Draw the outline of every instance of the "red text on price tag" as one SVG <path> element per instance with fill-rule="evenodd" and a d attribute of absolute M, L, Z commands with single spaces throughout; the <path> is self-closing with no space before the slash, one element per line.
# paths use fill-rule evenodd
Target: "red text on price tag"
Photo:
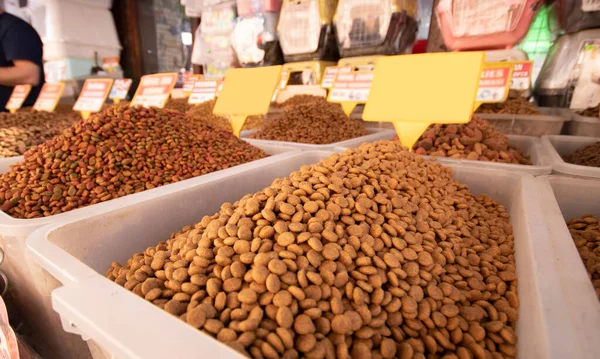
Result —
<path fill-rule="evenodd" d="M 111 89 L 113 83 L 113 79 L 87 79 L 85 82 L 81 92 L 73 108 L 76 111 L 93 113 L 101 110 Z"/>
<path fill-rule="evenodd" d="M 220 81 L 216 80 L 205 80 L 201 81 L 197 81 L 194 85 L 188 101 L 189 104 L 199 104 L 208 101 L 213 100 L 216 96 L 220 83 Z"/>
<path fill-rule="evenodd" d="M 508 94 L 508 86 L 510 86 L 511 73 L 512 69 L 508 66 L 506 66 L 491 68 L 487 68 L 482 71 L 477 95 L 476 102 L 486 103 L 501 102 L 505 101 L 506 97 Z"/>
<path fill-rule="evenodd" d="M 34 110 L 40 111 L 53 112 L 61 97 L 64 89 L 65 85 L 64 83 L 59 83 L 51 84 L 48 83 L 44 84 L 38 97 L 34 105 Z"/>
<path fill-rule="evenodd" d="M 356 71 L 358 72 L 344 73 L 338 73 L 329 95 L 329 102 L 346 102 L 363 103 L 367 101 L 370 91 L 374 75 L 374 73 L 370 71 Z"/>
<path fill-rule="evenodd" d="M 331 88 L 333 84 L 338 73 L 349 73 L 353 70 L 351 66 L 336 67 L 338 66 L 332 66 L 330 67 L 326 67 L 321 84 L 322 89 L 323 88 Z"/>
<path fill-rule="evenodd" d="M 142 77 L 135 95 L 130 105 L 131 106 L 154 107 L 163 108 L 166 104 L 169 98 L 170 94 L 176 83 L 178 77 L 177 73 L 160 73 L 162 74 L 147 75 Z"/>
<path fill-rule="evenodd" d="M 31 85 L 18 85 L 14 87 L 14 88 L 10 98 L 9 99 L 5 108 L 13 112 L 14 112 L 21 108 L 32 89 Z"/>
<path fill-rule="evenodd" d="M 510 89 L 513 90 L 528 90 L 531 86 L 531 82 L 533 65 L 533 61 L 518 61 L 514 62 L 512 78 L 512 81 Z"/>
<path fill-rule="evenodd" d="M 202 80 L 203 76 L 198 74 L 199 75 L 190 74 L 192 75 L 186 75 L 186 77 L 183 88 L 183 91 L 187 97 L 188 96 L 192 91 L 195 83 Z"/>

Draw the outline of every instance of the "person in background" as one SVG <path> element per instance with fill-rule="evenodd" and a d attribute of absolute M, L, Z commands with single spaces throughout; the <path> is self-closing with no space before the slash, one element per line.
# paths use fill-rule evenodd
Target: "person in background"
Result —
<path fill-rule="evenodd" d="M 0 111 L 6 111 L 5 106 L 12 93 L 14 86 L 22 84 L 28 84 L 32 86 L 31 92 L 23 105 L 24 106 L 32 106 L 37 98 L 41 89 L 45 79 L 43 67 L 43 44 L 39 36 L 34 28 L 26 22 L 21 19 L 6 12 L 0 6 Z"/>

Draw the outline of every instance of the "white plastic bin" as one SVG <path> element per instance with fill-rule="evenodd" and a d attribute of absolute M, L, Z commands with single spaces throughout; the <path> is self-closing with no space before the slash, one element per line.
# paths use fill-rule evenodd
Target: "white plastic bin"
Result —
<path fill-rule="evenodd" d="M 553 171 L 560 174 L 582 177 L 600 178 L 600 168 L 596 167 L 584 166 L 567 163 L 563 160 L 563 156 L 567 156 L 577 150 L 597 142 L 600 142 L 600 137 L 568 136 L 544 136 L 542 139 L 542 143 L 546 151 L 550 157 Z M 600 192 L 597 197 L 600 198 Z"/>
<path fill-rule="evenodd" d="M 2 173 L 7 172 L 12 165 L 23 160 L 23 156 L 13 156 L 15 157 L 0 158 L 0 173 Z"/>
<path fill-rule="evenodd" d="M 548 229 L 550 242 L 554 255 L 554 260 L 559 268 L 560 282 L 569 310 L 569 317 L 576 331 L 577 345 L 586 358 L 600 358 L 600 303 L 566 224 L 571 218 L 580 218 L 585 214 L 592 214 L 600 219 L 600 184 L 597 180 L 559 176 L 544 176 L 536 179 L 540 199 L 546 225 Z"/>
<path fill-rule="evenodd" d="M 121 48 L 118 37 L 114 20 L 110 11 L 106 9 L 69 1 L 53 1 L 31 9 L 32 25 L 38 32 L 44 43 L 44 60 L 48 61 L 66 58 L 93 58 L 96 51 L 99 59 L 110 57 L 119 57 Z"/>
<path fill-rule="evenodd" d="M 600 137 L 600 117 L 590 117 L 582 116 L 574 112 L 572 119 L 569 123 L 567 133 L 570 135 L 577 136 Z"/>
<path fill-rule="evenodd" d="M 215 213 L 223 202 L 236 200 L 269 185 L 274 178 L 287 175 L 302 165 L 314 163 L 332 153 L 322 151 L 306 151 L 273 162 L 249 167 L 240 175 L 229 173 L 217 179 L 142 201 L 129 201 L 129 205 L 107 210 L 100 208 L 84 217 L 70 219 L 42 228 L 28 238 L 28 248 L 41 265 L 64 285 L 52 292 L 53 307 L 60 314 L 66 330 L 77 333 L 99 345 L 107 352 L 120 359 L 137 358 L 194 358 L 201 357 L 228 358 L 240 357 L 218 342 L 105 278 L 104 274 L 113 261 L 124 262 L 133 254 L 166 239 L 186 225 L 198 222 L 203 216 Z M 532 176 L 495 169 L 468 167 L 453 163 L 454 175 L 458 180 L 469 185 L 471 191 L 476 194 L 486 193 L 507 207 L 514 229 L 517 273 L 519 277 L 520 317 L 517 327 L 519 358 L 583 358 L 579 353 L 573 327 L 568 317 L 568 311 L 559 288 L 557 268 L 551 257 L 552 250 L 545 235 L 545 229 Z"/>
<path fill-rule="evenodd" d="M 571 116 L 567 109 L 545 108 L 537 108 L 542 113 L 539 115 L 501 114 L 483 114 L 477 113 L 476 115 L 491 122 L 499 131 L 507 135 L 525 135 L 530 136 L 559 135 L 565 123 L 571 120 Z"/>
<path fill-rule="evenodd" d="M 529 156 L 533 165 L 512 164 L 484 161 L 461 159 L 457 159 L 445 157 L 427 156 L 422 156 L 429 159 L 434 158 L 441 163 L 450 165 L 459 163 L 466 166 L 472 166 L 480 168 L 493 168 L 502 169 L 529 174 L 536 176 L 551 174 L 552 170 L 551 159 L 539 138 L 527 136 L 508 135 L 509 145 L 518 149 L 524 154 Z M 396 135 L 395 130 L 394 133 L 385 139 L 393 139 Z"/>
<path fill-rule="evenodd" d="M 42 226 L 62 220 L 74 219 L 100 211 L 116 209 L 138 201 L 142 202 L 147 199 L 163 196 L 206 181 L 216 180 L 230 173 L 239 175 L 244 169 L 274 162 L 293 154 L 295 149 L 282 146 L 256 145 L 274 156 L 186 180 L 90 206 L 85 207 L 49 217 L 30 219 L 16 219 L 0 211 L 0 248 L 4 253 L 4 262 L 0 265 L 0 269 L 7 274 L 13 286 L 12 294 L 21 311 L 35 330 L 36 339 L 46 338 L 49 342 L 44 345 L 52 353 L 56 354 L 55 358 L 66 359 L 79 359 L 89 357 L 89 352 L 85 344 L 77 337 L 66 333 L 62 331 L 59 317 L 51 309 L 49 288 L 54 288 L 58 283 L 36 264 L 33 263 L 25 248 L 25 241 L 28 235 Z"/>
<path fill-rule="evenodd" d="M 336 148 L 354 148 L 359 147 L 362 143 L 371 142 L 375 142 L 379 140 L 391 139 L 395 133 L 393 130 L 376 128 L 367 128 L 370 133 L 369 135 L 359 137 L 329 144 L 310 144 L 290 142 L 255 139 L 246 138 L 252 133 L 256 132 L 256 130 L 252 130 L 242 131 L 241 136 L 244 139 L 248 142 L 256 146 L 264 144 L 266 145 L 283 146 L 287 146 L 302 150 L 332 150 Z"/>

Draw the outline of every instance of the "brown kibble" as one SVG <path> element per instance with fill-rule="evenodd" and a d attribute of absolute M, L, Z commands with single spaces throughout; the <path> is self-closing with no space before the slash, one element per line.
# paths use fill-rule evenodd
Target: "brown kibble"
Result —
<path fill-rule="evenodd" d="M 352 332 L 352 323 L 351 319 L 347 316 L 342 314 L 343 315 L 338 315 L 334 317 L 331 323 L 331 329 L 335 332 L 339 334 L 348 334 Z"/>
<path fill-rule="evenodd" d="M 293 327 L 294 327 L 295 332 L 301 335 L 304 334 L 310 334 L 315 332 L 315 327 L 312 321 L 308 316 L 304 314 L 299 314 L 295 319 Z"/>
<path fill-rule="evenodd" d="M 287 267 L 283 261 L 276 259 L 274 259 L 269 262 L 268 267 L 269 271 L 274 274 L 278 275 L 282 275 L 287 271 Z"/>
<path fill-rule="evenodd" d="M 312 334 L 308 334 L 304 335 L 301 335 L 297 337 L 295 341 L 296 346 L 297 347 L 295 348 L 304 353 L 307 353 L 314 349 L 317 343 L 316 337 Z"/>
<path fill-rule="evenodd" d="M 516 273 L 514 239 L 507 209 L 485 195 L 473 196 L 466 187 L 453 179 L 451 171 L 437 163 L 423 160 L 401 149 L 397 142 L 381 141 L 329 157 L 315 165 L 307 165 L 254 194 L 248 194 L 235 203 L 223 203 L 219 211 L 184 229 L 167 240 L 136 254 L 123 265 L 114 262 L 106 274 L 109 278 L 227 345 L 233 343 L 252 358 L 417 358 L 495 358 L 515 356 L 517 338 L 515 331 L 519 313 L 518 280 Z M 456 137 L 449 135 L 448 144 L 465 146 L 459 142 L 479 135 L 475 132 L 463 133 L 457 126 Z M 585 217 L 570 227 L 598 226 L 598 222 Z M 584 236 L 597 236 L 596 228 Z M 488 149 L 479 147 L 475 150 L 483 154 Z"/>
<path fill-rule="evenodd" d="M 199 307 L 197 307 L 187 312 L 187 316 L 186 317 L 187 323 L 198 329 L 202 329 L 206 321 L 206 315 L 204 311 Z"/>
<path fill-rule="evenodd" d="M 214 128 L 200 121 L 191 121 L 183 112 L 166 109 L 145 109 L 112 104 L 86 120 L 79 122 L 81 116 L 71 109 L 53 113 L 26 111 L 0 116 L 0 158 L 23 155 L 29 148 L 35 146 L 22 161 L 0 176 L 0 208 L 9 215 L 16 218 L 30 218 L 48 217 L 65 212 L 191 178 L 266 157 L 266 153 L 237 138 L 227 131 Z M 158 268 L 161 260 L 151 263 L 153 268 Z"/>
<path fill-rule="evenodd" d="M 164 310 L 168 312 L 173 315 L 178 316 L 184 313 L 186 309 L 186 305 L 178 301 L 174 300 L 169 300 L 165 305 Z"/>
<path fill-rule="evenodd" d="M 254 304 L 257 300 L 257 296 L 256 292 L 251 289 L 247 288 L 239 292 L 238 296 L 238 300 L 243 303 L 250 304 Z"/>
<path fill-rule="evenodd" d="M 286 247 L 291 244 L 295 243 L 296 239 L 294 234 L 291 232 L 285 232 L 278 235 L 277 239 L 277 243 L 283 247 Z"/>
<path fill-rule="evenodd" d="M 287 307 L 280 307 L 277 311 L 276 320 L 278 325 L 283 328 L 290 329 L 294 323 L 294 316 L 291 310 Z"/>
<path fill-rule="evenodd" d="M 440 312 L 445 316 L 449 318 L 457 316 L 459 314 L 459 310 L 457 306 L 453 304 L 446 304 L 441 307 Z"/>
<path fill-rule="evenodd" d="M 395 357 L 397 348 L 396 349 L 396 344 L 393 340 L 389 339 L 384 339 L 381 343 L 380 347 L 382 348 L 380 349 L 382 357 L 387 359 L 389 358 L 393 358 Z"/>

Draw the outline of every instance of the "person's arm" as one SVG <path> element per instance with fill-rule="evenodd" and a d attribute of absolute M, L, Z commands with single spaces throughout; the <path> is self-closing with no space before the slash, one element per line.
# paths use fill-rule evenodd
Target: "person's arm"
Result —
<path fill-rule="evenodd" d="M 0 67 L 0 85 L 13 87 L 22 84 L 28 84 L 36 87 L 40 82 L 40 70 L 39 66 L 32 62 L 27 60 L 13 60 L 14 65 L 10 67 Z"/>
<path fill-rule="evenodd" d="M 14 21 L 3 35 L 1 43 L 6 59 L 12 62 L 12 66 L 0 68 L 0 85 L 9 86 L 13 86 L 21 84 L 28 84 L 35 86 L 44 81 L 41 77 L 42 70 L 39 65 L 42 63 L 43 45 L 41 40 L 34 28 L 22 21 Z"/>

